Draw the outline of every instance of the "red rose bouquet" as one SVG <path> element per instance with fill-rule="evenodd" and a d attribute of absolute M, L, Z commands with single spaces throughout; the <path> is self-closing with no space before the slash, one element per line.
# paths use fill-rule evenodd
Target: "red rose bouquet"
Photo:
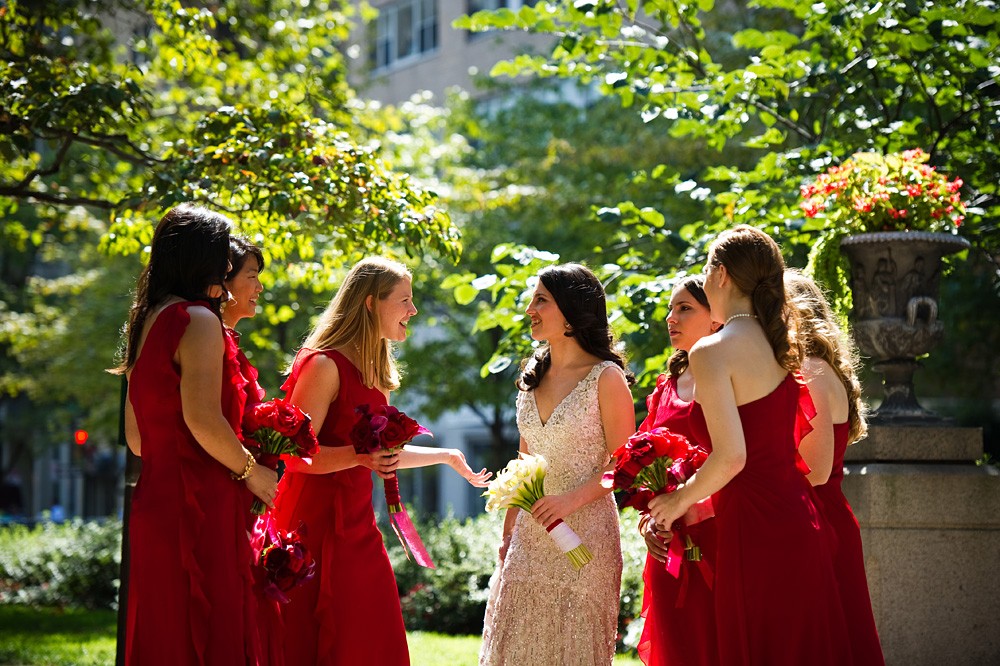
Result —
<path fill-rule="evenodd" d="M 361 405 L 356 408 L 359 418 L 349 435 L 356 452 L 370 454 L 383 450 L 397 451 L 419 434 L 432 434 L 416 421 L 391 405 Z M 435 568 L 433 563 L 401 500 L 397 478 L 394 472 L 391 478 L 383 480 L 386 502 L 388 507 L 390 522 L 408 557 L 424 567 Z"/>
<path fill-rule="evenodd" d="M 244 414 L 242 426 L 245 438 L 256 443 L 257 450 L 255 454 L 258 463 L 273 469 L 277 468 L 278 461 L 283 457 L 298 457 L 308 462 L 319 450 L 319 445 L 310 423 L 310 417 L 295 405 L 279 398 L 255 405 Z M 262 515 L 267 507 L 259 499 L 255 499 L 251 510 L 256 515 Z"/>
<path fill-rule="evenodd" d="M 267 598 L 282 603 L 287 603 L 289 599 L 287 595 L 291 590 L 313 577 L 315 569 L 315 559 L 302 542 L 301 537 L 304 533 L 305 526 L 300 524 L 299 529 L 285 532 L 276 529 L 270 516 L 259 518 L 254 530 L 253 543 L 256 555 L 256 566 L 255 577 Z"/>
<path fill-rule="evenodd" d="M 708 456 L 708 452 L 703 448 L 693 444 L 683 436 L 661 427 L 645 432 L 637 432 L 615 452 L 615 470 L 605 473 L 601 485 L 624 492 L 624 506 L 630 506 L 647 514 L 649 502 L 655 496 L 672 492 L 692 477 Z M 682 560 L 697 562 L 707 582 L 711 587 L 711 570 L 702 558 L 700 549 L 686 532 L 680 523 L 670 526 L 675 535 L 670 544 L 667 559 L 667 570 L 675 577 L 679 577 Z M 701 504 L 698 518 L 685 524 L 690 525 L 715 515 L 707 504 Z"/>

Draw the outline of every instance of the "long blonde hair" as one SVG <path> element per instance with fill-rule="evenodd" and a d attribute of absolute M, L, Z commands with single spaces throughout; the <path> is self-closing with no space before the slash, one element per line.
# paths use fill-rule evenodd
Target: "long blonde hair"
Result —
<path fill-rule="evenodd" d="M 806 356 L 821 358 L 831 366 L 843 385 L 848 395 L 850 428 L 848 442 L 853 443 L 867 435 L 867 425 L 865 417 L 866 408 L 861 396 L 861 385 L 857 375 L 859 360 L 856 348 L 850 339 L 843 333 L 822 291 L 814 281 L 795 269 L 788 269 L 783 276 L 791 306 L 798 311 L 797 336 Z"/>
<path fill-rule="evenodd" d="M 380 324 L 375 301 L 386 299 L 401 280 L 411 278 L 411 274 L 405 266 L 389 259 L 376 257 L 360 260 L 349 272 L 334 297 L 305 341 L 304 348 L 323 350 L 345 347 L 352 348 L 357 354 L 363 381 L 366 386 L 392 391 L 399 387 L 399 370 L 392 353 L 391 343 L 380 336 Z M 372 297 L 372 307 L 368 307 L 368 297 Z"/>

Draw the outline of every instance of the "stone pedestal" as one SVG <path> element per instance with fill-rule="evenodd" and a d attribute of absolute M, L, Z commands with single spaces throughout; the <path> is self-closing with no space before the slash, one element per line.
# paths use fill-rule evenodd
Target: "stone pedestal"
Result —
<path fill-rule="evenodd" d="M 983 455 L 982 430 L 978 428 L 911 426 L 883 426 L 871 425 L 867 438 L 849 447 L 845 454 L 845 462 L 942 462 L 973 463 Z"/>
<path fill-rule="evenodd" d="M 973 461 L 982 455 L 981 430 L 974 428 L 902 427 L 873 426 L 869 438 L 849 448 L 849 462 L 845 463 L 844 490 L 860 523 L 871 598 L 887 665 L 975 665 L 1000 663 L 1000 472 L 992 466 L 977 467 Z"/>

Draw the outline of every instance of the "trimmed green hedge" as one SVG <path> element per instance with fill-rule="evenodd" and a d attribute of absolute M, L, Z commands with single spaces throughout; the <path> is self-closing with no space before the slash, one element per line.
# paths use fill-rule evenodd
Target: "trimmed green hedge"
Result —
<path fill-rule="evenodd" d="M 63 523 L 41 523 L 34 527 L 15 525 L 0 528 L 0 603 L 99 609 L 113 609 L 117 607 L 119 580 L 121 525 L 120 521 L 84 522 L 79 520 Z"/>

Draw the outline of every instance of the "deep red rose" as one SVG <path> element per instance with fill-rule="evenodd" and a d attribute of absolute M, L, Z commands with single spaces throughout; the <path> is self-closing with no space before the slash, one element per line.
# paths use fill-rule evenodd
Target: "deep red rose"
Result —
<path fill-rule="evenodd" d="M 285 594 L 314 575 L 315 564 L 312 556 L 301 541 L 300 535 L 305 529 L 302 524 L 297 531 L 282 532 L 274 528 L 273 523 L 268 523 L 264 535 L 264 545 L 259 556 L 258 563 L 263 575 L 259 579 L 267 596 L 283 603 L 289 600 Z"/>
<path fill-rule="evenodd" d="M 407 438 L 406 427 L 397 420 L 389 419 L 380 436 L 380 440 L 384 448 L 391 449 L 401 446 L 413 437 Z"/>
<path fill-rule="evenodd" d="M 269 427 L 273 417 L 274 408 L 274 401 L 267 402 L 258 404 L 244 414 L 243 425 L 244 431 L 251 434 L 264 427 Z"/>
<path fill-rule="evenodd" d="M 410 441 L 419 434 L 429 434 L 428 430 L 396 408 L 389 405 L 378 405 L 373 408 L 367 405 L 361 405 L 355 409 L 361 415 L 351 432 L 350 437 L 356 451 L 369 453 L 382 449 L 392 449 L 397 448 Z"/>
<path fill-rule="evenodd" d="M 350 432 L 350 438 L 356 452 L 359 453 L 370 453 L 376 451 L 380 448 L 379 442 L 372 430 L 369 421 L 366 417 L 362 416 L 358 420 Z"/>
<path fill-rule="evenodd" d="M 278 572 L 287 566 L 290 558 L 290 554 L 281 548 L 274 546 L 265 551 L 262 558 L 262 563 L 266 571 L 271 572 Z"/>
<path fill-rule="evenodd" d="M 672 432 L 663 427 L 654 429 L 646 434 L 656 452 L 657 457 L 667 456 L 675 460 L 686 455 L 691 446 L 686 437 Z"/>
<path fill-rule="evenodd" d="M 315 455 L 319 452 L 319 444 L 316 435 L 313 430 L 310 416 L 304 415 L 305 417 L 298 431 L 291 439 L 297 449 L 296 454 L 301 457 L 311 457 Z"/>
<path fill-rule="evenodd" d="M 298 407 L 287 402 L 281 399 L 274 399 L 275 411 L 271 427 L 280 434 L 286 437 L 291 438 L 297 434 L 306 418 L 304 414 Z"/>

